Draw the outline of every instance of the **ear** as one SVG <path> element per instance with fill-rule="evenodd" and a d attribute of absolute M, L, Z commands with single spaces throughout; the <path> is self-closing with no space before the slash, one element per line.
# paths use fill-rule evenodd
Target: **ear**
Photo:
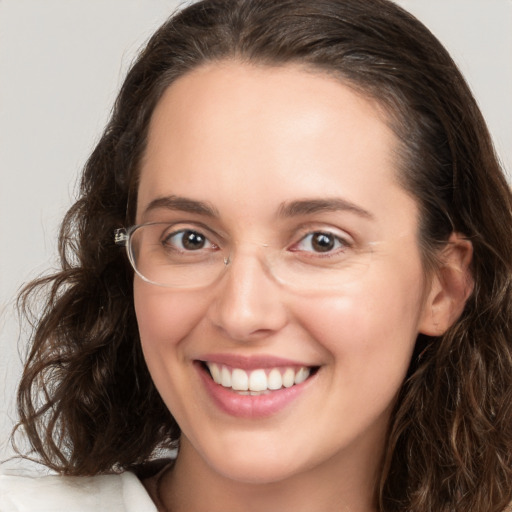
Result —
<path fill-rule="evenodd" d="M 438 256 L 439 266 L 432 277 L 430 290 L 426 299 L 419 327 L 421 333 L 431 336 L 439 336 L 445 333 L 461 315 L 467 300 L 474 288 L 474 282 L 470 268 L 473 252 L 473 247 L 471 242 L 458 233 L 452 233 L 448 241 Z"/>

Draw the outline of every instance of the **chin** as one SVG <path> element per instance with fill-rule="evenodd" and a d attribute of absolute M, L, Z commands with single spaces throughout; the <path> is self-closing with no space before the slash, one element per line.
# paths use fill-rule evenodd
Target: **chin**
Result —
<path fill-rule="evenodd" d="M 273 461 L 255 460 L 249 457 L 245 460 L 241 461 L 232 461 L 228 464 L 221 464 L 214 468 L 218 474 L 222 475 L 224 478 L 244 484 L 261 485 L 277 483 L 293 476 L 301 470 L 292 466 L 288 463 L 277 463 Z"/>
<path fill-rule="evenodd" d="M 241 483 L 259 485 L 276 483 L 287 479 L 308 469 L 307 461 L 301 461 L 297 455 L 304 455 L 304 451 L 299 448 L 291 450 L 283 450 L 282 443 L 278 443 L 281 448 L 274 443 L 268 442 L 266 445 L 256 439 L 252 443 L 248 441 L 237 443 L 235 439 L 231 445 L 227 446 L 221 442 L 216 443 L 214 447 L 210 443 L 205 451 L 199 449 L 197 453 L 207 468 L 207 471 L 212 471 L 222 478 Z"/>

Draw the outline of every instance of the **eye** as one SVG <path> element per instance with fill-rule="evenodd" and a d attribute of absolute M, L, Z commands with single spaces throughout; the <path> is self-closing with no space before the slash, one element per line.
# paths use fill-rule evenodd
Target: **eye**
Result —
<path fill-rule="evenodd" d="M 316 232 L 309 233 L 305 236 L 296 244 L 290 249 L 293 251 L 301 251 L 319 253 L 336 253 L 350 247 L 350 243 L 340 237 L 329 232 L 318 231 Z"/>
<path fill-rule="evenodd" d="M 183 252 L 188 251 L 197 251 L 203 249 L 212 249 L 217 247 L 201 232 L 189 229 L 182 230 L 170 233 L 162 239 L 162 244 Z"/>

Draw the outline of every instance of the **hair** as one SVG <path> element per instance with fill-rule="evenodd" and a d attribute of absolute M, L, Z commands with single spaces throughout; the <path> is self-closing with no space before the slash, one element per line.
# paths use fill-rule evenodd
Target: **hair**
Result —
<path fill-rule="evenodd" d="M 181 431 L 156 391 L 142 355 L 132 297 L 133 273 L 122 250 L 114 244 L 113 229 L 133 224 L 140 164 L 145 150 L 149 121 L 161 95 L 177 78 L 206 63 L 230 60 L 266 66 L 299 65 L 314 71 L 328 73 L 381 105 L 399 141 L 399 179 L 404 188 L 416 198 L 420 209 L 420 243 L 425 263 L 435 266 L 435 256 L 453 231 L 461 233 L 472 242 L 474 252 L 471 269 L 475 287 L 459 320 L 441 337 L 418 336 L 415 354 L 392 415 L 375 498 L 380 511 L 451 512 L 502 511 L 512 497 L 512 399 L 511 310 L 512 223 L 511 192 L 495 154 L 488 130 L 467 84 L 443 46 L 417 19 L 388 0 L 207 0 L 193 4 L 173 16 L 153 35 L 129 72 L 116 101 L 109 124 L 85 166 L 79 196 L 62 223 L 59 241 L 61 271 L 26 285 L 18 304 L 33 326 L 32 340 L 18 394 L 19 425 L 39 461 L 62 474 L 89 475 L 131 469 L 157 456 L 160 450 L 176 446 Z M 31 315 L 31 306 L 44 298 L 42 311 Z"/>

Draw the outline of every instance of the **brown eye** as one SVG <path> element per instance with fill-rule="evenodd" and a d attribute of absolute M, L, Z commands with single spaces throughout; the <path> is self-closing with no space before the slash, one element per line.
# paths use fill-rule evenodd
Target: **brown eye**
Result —
<path fill-rule="evenodd" d="M 182 244 L 185 249 L 190 250 L 195 250 L 200 249 L 204 247 L 206 241 L 205 237 L 201 234 L 197 232 L 191 231 L 185 231 L 182 235 Z"/>
<path fill-rule="evenodd" d="M 351 247 L 351 242 L 336 234 L 326 231 L 316 231 L 307 234 L 289 249 L 293 252 L 299 252 L 312 255 L 311 256 L 324 254 L 328 256 L 334 255 L 345 252 L 345 250 Z"/>
<path fill-rule="evenodd" d="M 324 233 L 313 233 L 311 236 L 311 244 L 313 249 L 318 252 L 327 252 L 333 249 L 335 245 L 336 240 L 334 236 L 330 234 Z"/>
<path fill-rule="evenodd" d="M 181 230 L 173 233 L 163 239 L 162 244 L 166 246 L 173 247 L 182 251 L 195 251 L 213 247 L 212 243 L 200 232 L 192 230 Z"/>

